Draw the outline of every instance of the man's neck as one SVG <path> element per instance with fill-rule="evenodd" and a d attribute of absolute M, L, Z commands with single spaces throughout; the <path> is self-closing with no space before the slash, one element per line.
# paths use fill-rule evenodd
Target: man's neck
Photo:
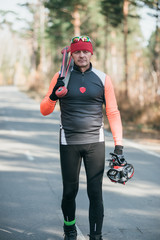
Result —
<path fill-rule="evenodd" d="M 90 64 L 84 67 L 77 66 L 82 73 L 86 72 L 90 67 L 92 65 Z"/>

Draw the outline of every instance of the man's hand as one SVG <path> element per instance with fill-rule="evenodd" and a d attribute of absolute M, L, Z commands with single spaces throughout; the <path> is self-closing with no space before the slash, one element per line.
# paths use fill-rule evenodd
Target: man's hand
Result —
<path fill-rule="evenodd" d="M 119 155 L 123 155 L 123 146 L 119 145 L 116 145 L 114 151 L 115 154 Z"/>
<path fill-rule="evenodd" d="M 56 92 L 56 91 L 59 87 L 63 87 L 64 85 L 64 80 L 63 82 L 64 77 L 59 77 L 57 80 L 57 82 L 54 88 L 53 89 L 51 96 L 50 94 L 50 98 L 52 101 L 56 101 L 58 98 L 55 92 Z"/>

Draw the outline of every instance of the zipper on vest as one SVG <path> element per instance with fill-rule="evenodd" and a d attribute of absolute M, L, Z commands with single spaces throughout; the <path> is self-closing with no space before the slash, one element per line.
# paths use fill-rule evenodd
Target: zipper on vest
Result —
<path fill-rule="evenodd" d="M 84 83 L 84 74 L 86 73 L 82 72 L 82 83 Z"/>

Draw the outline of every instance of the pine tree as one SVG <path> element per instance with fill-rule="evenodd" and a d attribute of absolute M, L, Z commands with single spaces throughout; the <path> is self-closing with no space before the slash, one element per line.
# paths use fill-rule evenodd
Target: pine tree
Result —
<path fill-rule="evenodd" d="M 158 0 L 142 0 L 143 3 L 155 12 L 151 13 L 153 14 L 149 14 L 154 18 L 155 18 L 156 25 L 156 29 L 154 34 L 152 36 L 152 43 L 154 43 L 152 50 L 152 59 L 151 59 L 154 71 L 155 71 L 157 78 L 157 94 L 158 92 L 158 87 L 160 84 L 160 25 L 159 27 L 160 19 L 160 1 Z"/>
<path fill-rule="evenodd" d="M 118 28 L 121 27 L 122 29 L 123 34 L 124 38 L 123 50 L 124 56 L 124 72 L 125 92 L 125 96 L 128 97 L 128 52 L 128 38 L 129 30 L 128 21 L 128 17 L 130 17 L 135 18 L 139 16 L 130 14 L 130 6 L 135 5 L 133 6 L 138 6 L 138 2 L 133 0 L 103 0 L 101 1 L 102 9 L 102 14 L 104 14 L 106 18 L 107 25 L 109 25 L 114 28 Z"/>
<path fill-rule="evenodd" d="M 69 36 L 74 35 L 80 35 L 81 20 L 80 17 L 80 11 L 85 8 L 87 1 L 85 0 L 65 0 L 67 1 L 62 0 L 56 1 L 58 0 L 49 0 L 45 3 L 45 7 L 48 8 L 49 12 L 49 18 L 48 22 L 49 22 L 48 28 L 48 32 L 53 38 L 54 42 L 59 41 L 60 41 L 61 45 L 64 41 L 65 44 L 65 38 L 67 34 Z"/>

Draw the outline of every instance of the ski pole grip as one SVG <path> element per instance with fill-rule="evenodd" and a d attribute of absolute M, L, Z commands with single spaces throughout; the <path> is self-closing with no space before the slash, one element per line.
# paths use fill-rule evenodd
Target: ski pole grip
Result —
<path fill-rule="evenodd" d="M 70 46 L 67 46 L 61 50 L 61 52 L 63 55 L 66 51 L 68 53 L 70 50 Z"/>
<path fill-rule="evenodd" d="M 56 91 L 55 94 L 56 94 L 58 98 L 60 98 L 64 97 L 67 93 L 68 91 L 66 87 L 65 86 L 61 86 L 63 87 L 59 87 Z"/>

